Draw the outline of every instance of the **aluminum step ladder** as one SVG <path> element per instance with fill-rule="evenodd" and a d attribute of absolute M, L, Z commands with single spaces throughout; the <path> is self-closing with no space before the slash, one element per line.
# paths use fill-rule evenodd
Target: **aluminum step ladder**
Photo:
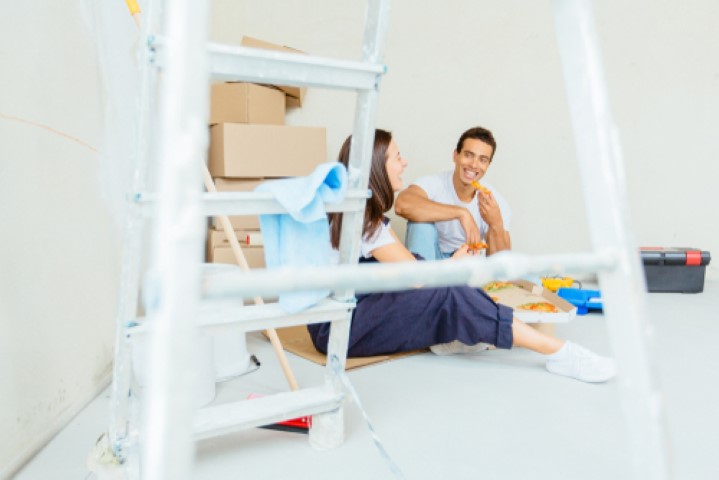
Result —
<path fill-rule="evenodd" d="M 328 212 L 344 212 L 340 262 L 357 263 L 368 184 L 379 82 L 386 69 L 381 62 L 389 12 L 388 0 L 369 0 L 360 62 L 207 43 L 208 2 L 188 0 L 151 4 L 141 30 L 148 43 L 140 61 L 151 68 L 142 68 L 141 115 L 132 196 L 133 207 L 126 224 L 109 433 L 110 444 L 116 459 L 126 463 L 131 477 L 180 480 L 191 475 L 194 441 L 302 416 L 313 416 L 309 442 L 318 449 L 334 448 L 343 442 L 343 390 L 337 373 L 344 370 L 354 294 L 354 288 L 333 289 L 334 295 L 299 313 L 289 315 L 276 304 L 245 306 L 240 295 L 218 299 L 201 298 L 201 247 L 206 216 L 279 213 L 286 212 L 270 193 L 202 193 L 201 166 L 206 153 L 209 80 L 213 79 L 340 89 L 357 92 L 348 188 L 343 202 L 326 207 Z M 185 373 L 192 370 L 197 330 L 231 328 L 249 331 L 332 321 L 326 379 L 324 385 L 255 399 L 194 410 L 192 399 L 192 379 Z M 130 338 L 149 334 L 151 365 L 142 405 L 133 397 L 131 386 Z M 144 223 L 145 217 L 154 217 L 148 274 L 141 289 L 147 320 L 137 325 L 137 310 L 142 272 Z M 155 193 L 146 191 L 152 173 L 158 185 Z"/>
<path fill-rule="evenodd" d="M 589 0 L 554 0 L 555 16 L 587 207 L 595 218 L 590 222 L 593 252 L 532 257 L 512 252 L 495 255 L 482 262 L 471 261 L 401 264 L 357 265 L 363 206 L 365 200 L 379 79 L 385 70 L 380 62 L 389 3 L 384 0 L 370 0 L 361 62 L 343 62 L 206 43 L 207 6 L 202 1 L 179 0 L 167 5 L 164 37 L 149 35 L 147 59 L 162 69 L 164 86 L 160 95 L 159 150 L 154 153 L 142 140 L 139 147 L 145 158 L 158 155 L 160 187 L 156 196 L 139 192 L 134 198 L 138 213 L 129 221 L 137 234 L 141 211 L 151 211 L 157 216 L 151 260 L 154 276 L 144 290 L 153 332 L 153 366 L 141 428 L 135 432 L 126 400 L 128 365 L 117 361 L 113 389 L 114 412 L 110 436 L 118 456 L 127 456 L 139 436 L 142 478 L 182 480 L 191 476 L 194 440 L 302 415 L 314 415 L 310 442 L 320 448 L 330 448 L 342 442 L 342 386 L 338 377 L 345 363 L 349 324 L 354 290 L 371 291 L 411 288 L 420 277 L 425 286 L 464 284 L 478 286 L 494 278 L 553 273 L 598 272 L 610 336 L 620 371 L 619 382 L 630 438 L 635 478 L 664 479 L 669 476 L 661 400 L 648 357 L 644 276 L 630 233 L 620 153 L 608 104 Z M 207 71 L 212 71 L 215 78 L 357 90 L 357 98 L 349 191 L 345 203 L 327 210 L 344 212 L 340 267 L 266 270 L 210 278 L 200 284 L 198 246 L 202 241 L 202 219 L 205 215 L 282 212 L 276 201 L 265 194 L 202 194 L 198 162 L 206 147 Z M 329 312 L 333 312 L 325 385 L 195 412 L 189 399 L 190 380 L 176 373 L 188 364 L 198 323 L 207 328 L 224 328 L 231 324 L 250 330 L 330 320 Z M 240 299 L 289 292 L 330 289 L 335 296 L 296 316 L 283 315 L 271 306 L 243 307 Z M 121 360 L 128 320 L 134 317 L 137 297 L 122 303 L 118 323 L 118 355 Z M 137 255 L 128 254 L 123 287 L 132 286 L 140 270 Z M 155 70 L 143 79 L 143 105 L 153 105 Z M 128 233 L 128 252 L 136 253 L 140 242 Z M 231 320 L 223 314 L 231 310 L 243 315 L 243 320 Z M 143 187 L 143 174 L 137 174 L 137 187 Z"/>

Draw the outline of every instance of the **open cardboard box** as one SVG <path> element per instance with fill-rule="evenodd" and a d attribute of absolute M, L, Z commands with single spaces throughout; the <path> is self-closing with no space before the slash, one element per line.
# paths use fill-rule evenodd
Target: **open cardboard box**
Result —
<path fill-rule="evenodd" d="M 322 365 L 326 365 L 326 355 L 316 350 L 310 336 L 306 326 L 303 325 L 278 329 L 276 331 L 284 349 L 294 354 L 318 364 Z M 385 355 L 381 355 L 368 357 L 361 357 L 347 358 L 346 366 L 346 370 L 349 370 L 405 357 L 428 351 L 428 349 Z"/>
<path fill-rule="evenodd" d="M 577 311 L 576 307 L 544 287 L 535 284 L 525 280 L 514 280 L 510 282 L 514 287 L 487 293 L 491 296 L 497 298 L 496 302 L 514 308 L 514 316 L 526 323 L 566 323 L 573 319 L 576 315 Z M 521 305 L 529 302 L 549 302 L 559 309 L 556 313 L 523 310 L 515 308 Z"/>
<path fill-rule="evenodd" d="M 305 52 L 283 45 L 279 45 L 251 37 L 243 36 L 241 43 L 242 46 L 280 51 L 285 53 L 300 54 L 305 54 Z M 286 101 L 287 103 L 287 107 L 301 107 L 303 103 L 306 92 L 306 87 L 289 86 L 281 85 L 276 86 L 287 95 Z"/>

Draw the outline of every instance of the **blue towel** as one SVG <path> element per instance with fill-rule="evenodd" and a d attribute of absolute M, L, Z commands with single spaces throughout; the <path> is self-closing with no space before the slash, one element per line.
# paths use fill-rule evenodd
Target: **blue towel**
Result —
<path fill-rule="evenodd" d="M 344 198 L 347 181 L 347 172 L 345 166 L 337 162 L 327 162 L 319 165 L 309 176 L 284 179 L 266 182 L 257 187 L 256 192 L 271 192 L 288 213 L 260 215 L 260 227 L 262 232 L 266 265 L 270 269 L 286 266 L 299 267 L 329 265 L 331 254 L 329 226 L 324 203 L 340 203 Z M 288 312 L 297 312 L 313 305 L 329 295 L 328 291 L 294 292 L 280 295 L 279 304 Z"/>

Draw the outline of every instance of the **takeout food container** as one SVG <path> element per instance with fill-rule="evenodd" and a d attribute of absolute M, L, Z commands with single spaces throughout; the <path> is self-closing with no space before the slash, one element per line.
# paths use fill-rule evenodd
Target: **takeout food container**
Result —
<path fill-rule="evenodd" d="M 527 323 L 563 323 L 571 320 L 577 315 L 577 307 L 568 302 L 546 288 L 525 280 L 513 280 L 508 282 L 501 282 L 509 285 L 504 288 L 493 291 L 486 291 L 487 283 L 483 288 L 496 302 L 513 308 L 515 317 Z M 538 302 L 546 302 L 556 307 L 557 312 L 551 312 L 524 310 L 520 306 Z"/>

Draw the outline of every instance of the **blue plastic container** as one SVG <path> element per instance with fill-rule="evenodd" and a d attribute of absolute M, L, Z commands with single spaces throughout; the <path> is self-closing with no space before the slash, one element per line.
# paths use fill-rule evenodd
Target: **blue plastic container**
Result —
<path fill-rule="evenodd" d="M 603 311 L 603 305 L 600 290 L 588 290 L 573 288 L 559 288 L 557 291 L 557 295 L 566 300 L 573 305 L 577 307 L 577 314 L 582 315 L 587 314 L 589 310 L 598 311 Z"/>

